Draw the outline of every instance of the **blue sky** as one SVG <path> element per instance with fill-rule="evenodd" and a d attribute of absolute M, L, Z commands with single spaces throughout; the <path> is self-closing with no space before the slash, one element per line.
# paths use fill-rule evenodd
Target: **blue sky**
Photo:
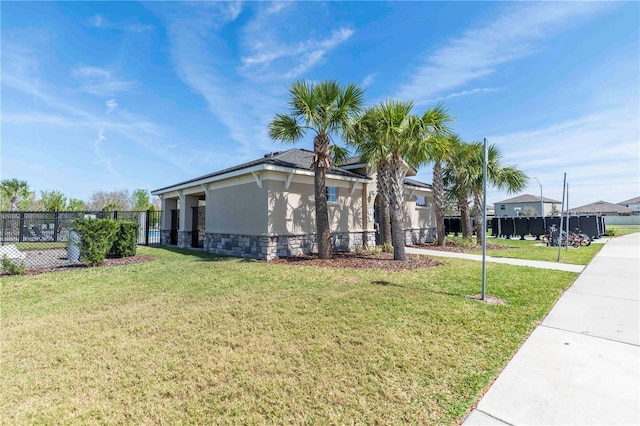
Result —
<path fill-rule="evenodd" d="M 540 194 L 539 179 L 545 197 L 561 199 L 563 171 L 568 173 L 571 207 L 603 199 L 614 203 L 640 195 L 640 4 L 636 2 L 524 3 L 502 2 L 191 2 L 1 2 L 1 179 L 25 179 L 34 190 L 57 189 L 71 197 L 87 199 L 94 191 L 143 188 L 152 190 L 260 157 L 265 153 L 288 148 L 270 141 L 266 126 L 275 113 L 287 111 L 287 89 L 294 79 L 352 81 L 364 87 L 368 106 L 388 98 L 413 99 L 417 114 L 441 101 L 456 118 L 453 128 L 466 142 L 487 139 L 502 149 L 505 164 L 515 164 L 532 178 L 526 193 Z M 487 200 L 489 204 L 510 196 L 492 189 Z M 417 178 L 431 182 L 431 166 L 420 168 Z M 310 140 L 297 146 L 311 148 Z"/>

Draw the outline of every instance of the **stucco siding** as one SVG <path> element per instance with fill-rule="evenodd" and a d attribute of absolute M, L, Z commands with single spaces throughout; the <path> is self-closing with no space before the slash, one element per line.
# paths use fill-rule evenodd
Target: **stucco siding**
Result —
<path fill-rule="evenodd" d="M 307 234 L 316 232 L 315 223 L 315 210 L 313 177 L 298 177 L 285 188 L 285 181 L 279 180 L 267 180 L 263 182 L 268 190 L 268 232 L 272 235 L 297 234 Z M 327 179 L 327 186 L 337 187 L 337 202 L 329 202 L 328 207 L 331 232 L 358 232 L 363 230 L 362 203 L 362 183 L 346 183 Z M 353 195 L 349 185 L 356 185 Z"/>
<path fill-rule="evenodd" d="M 210 189 L 207 198 L 206 221 L 206 232 L 252 235 L 263 235 L 268 231 L 267 220 L 268 216 L 267 205 L 267 190 L 264 185 L 260 189 L 255 182 L 251 182 L 230 186 L 221 187 Z"/>
<path fill-rule="evenodd" d="M 416 229 L 435 228 L 435 216 L 432 193 L 425 191 L 414 191 L 413 195 L 409 194 L 405 196 L 404 227 L 406 229 Z M 426 196 L 426 206 L 416 206 L 416 196 Z"/>

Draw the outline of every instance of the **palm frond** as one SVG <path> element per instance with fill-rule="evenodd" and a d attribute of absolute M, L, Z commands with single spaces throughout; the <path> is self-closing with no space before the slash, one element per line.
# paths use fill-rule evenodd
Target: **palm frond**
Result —
<path fill-rule="evenodd" d="M 304 135 L 304 129 L 297 122 L 295 118 L 285 114 L 279 113 L 269 124 L 269 136 L 274 140 L 286 143 L 294 143 L 301 139 Z"/>

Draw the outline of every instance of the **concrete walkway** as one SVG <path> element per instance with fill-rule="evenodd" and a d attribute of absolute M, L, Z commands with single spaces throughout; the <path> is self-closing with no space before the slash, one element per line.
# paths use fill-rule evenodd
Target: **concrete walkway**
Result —
<path fill-rule="evenodd" d="M 486 256 L 486 262 L 508 264 L 520 266 L 526 266 L 535 268 L 548 269 L 580 273 L 586 268 L 582 265 L 566 264 L 554 262 L 538 261 L 519 259 Z M 410 247 L 406 247 L 406 253 L 411 254 L 415 254 L 426 255 L 434 257 L 444 257 L 455 258 L 478 261 L 482 261 L 482 256 L 480 255 L 425 249 Z"/>
<path fill-rule="evenodd" d="M 640 425 L 640 417 L 640 233 L 614 238 L 605 245 L 569 289 L 559 300 L 540 326 L 536 328 L 463 424 L 474 425 Z"/>

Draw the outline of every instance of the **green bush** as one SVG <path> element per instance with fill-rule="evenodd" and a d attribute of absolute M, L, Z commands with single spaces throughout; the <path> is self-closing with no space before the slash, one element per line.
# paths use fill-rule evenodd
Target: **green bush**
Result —
<path fill-rule="evenodd" d="M 115 239 L 109 253 L 116 257 L 124 257 L 135 256 L 137 247 L 138 227 L 137 222 L 123 221 L 118 223 L 118 229 L 116 232 Z"/>
<path fill-rule="evenodd" d="M 24 275 L 26 272 L 24 263 L 17 261 L 13 261 L 5 255 L 1 260 L 1 268 L 11 275 Z"/>
<path fill-rule="evenodd" d="M 110 219 L 88 219 L 76 219 L 72 221 L 71 229 L 77 233 L 80 237 L 79 248 L 82 262 L 87 266 L 97 266 L 103 263 L 106 255 L 112 247 L 119 227 L 118 222 Z"/>

